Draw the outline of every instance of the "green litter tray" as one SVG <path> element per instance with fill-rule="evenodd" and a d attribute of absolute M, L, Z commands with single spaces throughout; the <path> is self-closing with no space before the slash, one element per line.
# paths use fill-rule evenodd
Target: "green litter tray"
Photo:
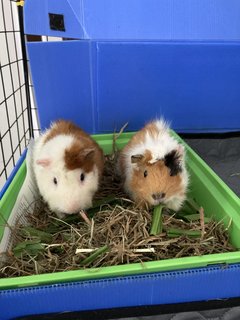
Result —
<path fill-rule="evenodd" d="M 80 269 L 75 271 L 59 272 L 48 274 L 44 274 L 0 279 L 0 289 L 6 289 L 47 284 L 84 280 L 105 278 L 108 277 L 121 276 L 166 271 L 171 271 L 190 268 L 203 267 L 211 265 L 235 263 L 240 263 L 240 252 L 236 250 L 235 252 L 189 257 L 170 259 L 165 260 L 141 263 L 134 263 L 108 267 Z M 190 176 L 190 194 L 200 206 L 204 207 L 205 215 L 213 217 L 218 221 L 223 221 L 226 227 L 229 226 L 228 230 L 231 242 L 235 247 L 240 249 L 240 200 L 230 189 L 213 171 L 191 148 L 181 140 L 179 136 L 173 133 L 179 141 L 185 145 L 187 152 L 187 163 Z M 0 240 L 3 234 L 5 221 L 9 219 L 13 207 L 26 175 L 26 162 L 24 161 L 2 198 L 0 202 Z M 103 149 L 106 155 L 112 152 L 112 148 L 113 134 L 92 135 Z M 124 133 L 117 139 L 117 146 L 120 150 L 128 141 L 134 133 Z"/>

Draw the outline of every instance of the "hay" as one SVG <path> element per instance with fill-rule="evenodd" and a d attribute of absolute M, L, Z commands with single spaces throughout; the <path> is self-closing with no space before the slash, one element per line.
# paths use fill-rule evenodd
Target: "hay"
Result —
<path fill-rule="evenodd" d="M 6 262 L 0 270 L 0 277 L 11 277 L 80 269 L 87 267 L 100 267 L 150 261 L 234 251 L 235 250 L 230 243 L 227 231 L 221 222 L 217 222 L 204 216 L 204 208 L 198 208 L 195 203 L 189 201 L 187 214 L 183 211 L 177 214 L 165 209 L 162 214 L 162 232 L 155 236 L 150 236 L 150 232 L 152 221 L 153 210 L 138 208 L 122 191 L 121 184 L 114 170 L 116 156 L 106 156 L 106 164 L 101 187 L 95 198 L 94 206 L 87 213 L 90 221 L 85 222 L 80 215 L 71 215 L 62 221 L 49 211 L 46 205 L 40 199 L 35 205 L 34 214 L 28 214 L 29 226 L 18 226 L 13 230 L 14 242 L 13 249 L 5 254 Z"/>

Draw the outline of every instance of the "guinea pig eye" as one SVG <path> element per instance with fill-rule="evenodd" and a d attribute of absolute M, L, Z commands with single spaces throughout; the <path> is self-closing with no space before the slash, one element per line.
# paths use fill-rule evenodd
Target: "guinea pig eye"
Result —
<path fill-rule="evenodd" d="M 144 177 L 146 178 L 148 174 L 147 170 L 145 170 L 144 173 Z"/>
<path fill-rule="evenodd" d="M 85 177 L 84 173 L 81 173 L 80 178 L 81 181 L 84 181 Z"/>
<path fill-rule="evenodd" d="M 54 177 L 53 181 L 56 186 L 57 184 L 57 179 L 58 178 Z"/>

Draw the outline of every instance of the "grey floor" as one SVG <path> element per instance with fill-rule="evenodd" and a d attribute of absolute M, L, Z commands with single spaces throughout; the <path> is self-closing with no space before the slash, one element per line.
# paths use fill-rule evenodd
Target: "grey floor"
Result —
<path fill-rule="evenodd" d="M 240 134 L 239 136 L 231 137 L 203 138 L 199 139 L 199 138 L 184 139 L 192 148 L 222 179 L 239 197 L 240 195 Z"/>
<path fill-rule="evenodd" d="M 158 320 L 156 319 L 163 320 L 239 320 L 240 318 L 240 307 L 236 307 L 232 308 L 228 308 L 212 310 L 204 311 L 199 311 L 183 312 L 176 314 L 172 313 L 172 314 L 159 315 L 151 316 L 124 318 L 119 318 L 119 320 L 121 319 L 130 320 Z"/>

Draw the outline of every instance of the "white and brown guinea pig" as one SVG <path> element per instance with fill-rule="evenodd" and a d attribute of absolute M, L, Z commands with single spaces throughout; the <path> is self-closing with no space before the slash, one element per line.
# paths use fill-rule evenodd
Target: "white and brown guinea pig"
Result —
<path fill-rule="evenodd" d="M 135 202 L 142 204 L 146 203 L 151 206 L 161 203 L 167 207 L 176 211 L 179 210 L 186 197 L 186 192 L 188 184 L 188 174 L 185 165 L 185 151 L 183 145 L 179 144 L 170 134 L 169 125 L 162 119 L 149 123 L 142 129 L 135 134 L 120 152 L 118 162 L 118 170 L 124 179 L 124 189 Z"/>
<path fill-rule="evenodd" d="M 93 197 L 98 188 L 100 178 L 102 174 L 104 163 L 104 159 L 103 152 L 97 143 L 85 132 L 70 121 L 59 120 L 53 123 L 50 129 L 47 130 L 36 140 L 33 151 L 33 166 L 36 180 L 40 193 L 49 206 L 50 209 L 60 217 L 64 217 L 65 214 L 77 213 L 82 209 L 86 209 L 91 207 Z"/>

